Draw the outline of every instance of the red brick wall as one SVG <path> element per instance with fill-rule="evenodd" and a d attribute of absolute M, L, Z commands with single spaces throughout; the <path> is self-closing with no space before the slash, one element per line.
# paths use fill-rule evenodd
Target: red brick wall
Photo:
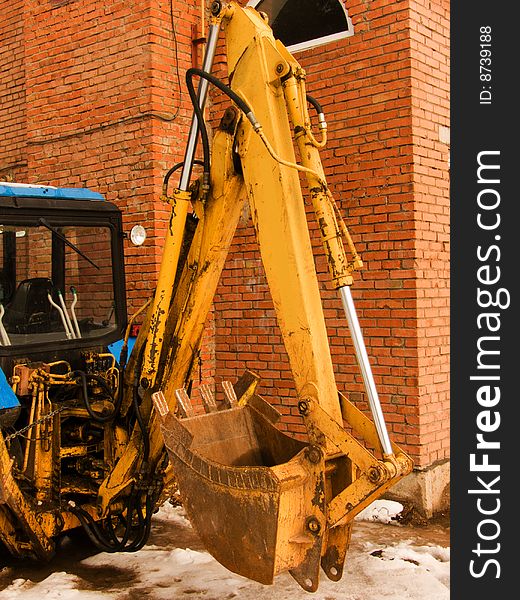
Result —
<path fill-rule="evenodd" d="M 365 262 L 365 269 L 356 278 L 353 290 L 385 413 L 394 439 L 407 447 L 421 468 L 448 456 L 448 231 L 447 147 L 444 142 L 448 120 L 448 3 L 444 0 L 372 0 L 350 0 L 346 3 L 355 27 L 355 37 L 297 56 L 308 72 L 308 89 L 326 108 L 330 140 L 323 158 L 329 181 Z M 126 245 L 130 308 L 137 308 L 152 289 L 160 258 L 161 241 L 169 210 L 159 199 L 163 175 L 182 155 L 191 113 L 184 85 L 184 70 L 191 65 L 191 24 L 200 22 L 200 1 L 173 2 L 182 97 L 179 92 L 168 0 L 86 3 L 73 0 L 0 0 L 2 46 L 0 59 L 5 72 L 0 109 L 0 175 L 11 172 L 18 181 L 87 186 L 104 194 L 125 211 L 125 227 L 142 222 L 150 237 L 141 249 Z M 207 333 L 203 356 L 203 376 L 235 380 L 247 366 L 263 375 L 262 393 L 276 403 L 283 402 L 284 426 L 295 433 L 303 430 L 295 408 L 293 387 L 248 215 L 244 215 L 220 285 Z M 330 286 L 316 226 L 311 215 L 310 224 L 339 389 L 365 406 L 363 388 L 337 293 Z M 221 116 L 217 104 L 212 117 Z"/>
<path fill-rule="evenodd" d="M 64 186 L 84 186 L 99 192 L 123 210 L 125 231 L 138 222 L 146 227 L 148 237 L 143 247 L 136 248 L 127 241 L 125 245 L 129 314 L 137 309 L 149 296 L 154 286 L 160 262 L 163 236 L 170 212 L 169 206 L 160 200 L 163 178 L 168 169 L 183 158 L 185 138 L 191 119 L 191 105 L 184 84 L 184 73 L 192 64 L 192 24 L 201 25 L 201 5 L 200 1 L 154 0 L 150 2 L 108 0 L 102 3 L 82 2 L 75 0 L 2 0 L 0 4 L 2 19 L 0 25 L 1 45 L 0 63 L 5 74 L 0 84 L 2 99 L 0 106 L 0 178 L 11 178 L 16 181 Z M 214 346 L 210 325 L 203 353 L 203 376 L 211 378 L 214 372 Z M 174 176 L 170 186 L 177 184 Z"/>
<path fill-rule="evenodd" d="M 418 0 L 410 3 L 410 38 L 413 75 L 412 84 L 412 108 L 414 152 L 414 193 L 416 229 L 415 253 L 417 280 L 418 352 L 420 451 L 426 465 L 449 457 L 449 170 L 449 48 L 447 44 L 449 37 L 449 0 L 432 1 Z"/>
<path fill-rule="evenodd" d="M 2 135 L 8 137 L 8 145 L 2 144 L 0 169 L 14 163 L 27 164 L 26 169 L 10 169 L 15 180 L 65 186 L 85 186 L 102 193 L 123 210 L 126 229 L 139 222 L 146 227 L 149 237 L 144 246 L 138 249 L 126 244 L 128 291 L 130 310 L 137 308 L 152 288 L 160 258 L 160 241 L 169 210 L 159 199 L 163 174 L 170 166 L 182 159 L 182 137 L 188 125 L 188 97 L 180 95 L 176 69 L 175 45 L 172 36 L 169 0 L 156 0 L 150 3 L 111 0 L 101 3 L 85 3 L 72 0 L 25 0 L 25 2 L 2 2 L 2 10 L 9 11 L 13 29 L 1 27 L 2 35 L 9 40 L 15 59 L 10 61 L 9 47 L 1 60 L 8 70 L 7 84 L 13 88 L 6 103 L 2 97 L 2 113 L 9 125 L 2 128 Z M 173 3 L 177 34 L 177 52 L 180 74 L 190 65 L 191 22 L 197 15 L 190 8 L 191 3 Z M 25 72 L 26 86 L 21 75 Z"/>
<path fill-rule="evenodd" d="M 0 81 L 0 180 L 8 180 L 18 175 L 22 177 L 26 176 L 25 135 L 26 120 L 25 113 L 25 78 L 23 0 L 0 1 L 0 65 L 2 73 Z"/>

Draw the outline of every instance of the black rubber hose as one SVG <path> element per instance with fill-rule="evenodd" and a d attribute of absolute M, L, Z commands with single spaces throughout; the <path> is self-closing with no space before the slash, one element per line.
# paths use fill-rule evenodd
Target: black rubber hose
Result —
<path fill-rule="evenodd" d="M 135 510 L 139 525 L 136 534 L 131 541 L 129 541 L 132 528 L 132 523 L 134 511 L 134 502 L 138 494 L 133 494 L 130 498 L 127 510 L 127 519 L 125 527 L 125 533 L 122 539 L 118 540 L 110 520 L 109 522 L 111 537 L 117 544 L 119 549 L 114 551 L 134 552 L 141 549 L 146 543 L 149 538 L 151 527 L 151 523 L 153 503 L 149 494 L 146 497 L 145 504 L 146 516 L 143 516 L 142 505 L 138 501 Z"/>
<path fill-rule="evenodd" d="M 172 174 L 182 167 L 184 166 L 184 161 L 178 163 L 168 170 L 164 177 L 163 182 L 163 192 L 166 196 L 167 192 L 167 188 L 169 183 L 169 179 L 171 178 Z M 204 166 L 204 162 L 194 158 L 193 163 L 200 166 Z"/>
<path fill-rule="evenodd" d="M 146 511 L 146 515 L 143 519 L 141 507 L 139 505 L 138 512 L 138 518 L 144 523 L 141 534 L 140 538 L 128 546 L 128 551 L 137 551 L 141 549 L 147 542 L 149 538 L 151 530 L 151 526 L 153 505 L 152 499 L 151 499 L 149 494 L 146 499 L 145 507 Z"/>
<path fill-rule="evenodd" d="M 142 514 L 142 509 L 139 505 L 137 513 L 139 523 L 139 527 L 135 537 L 129 542 L 132 528 L 132 524 L 134 509 L 134 496 L 131 494 L 127 508 L 127 521 L 125 527 L 125 531 L 122 539 L 118 539 L 111 521 L 109 521 L 109 530 L 108 535 L 102 532 L 99 526 L 88 512 L 79 507 L 71 507 L 68 509 L 76 515 L 87 535 L 93 544 L 99 549 L 108 553 L 123 552 L 132 552 L 142 548 L 148 540 L 151 528 L 151 523 L 146 522 Z M 147 515 L 150 514 L 150 521 L 151 517 L 150 503 L 147 497 L 146 505 Z"/>
<path fill-rule="evenodd" d="M 87 378 L 91 379 L 97 382 L 104 390 L 113 402 L 114 402 L 114 396 L 113 391 L 109 386 L 107 382 L 104 378 L 97 374 L 91 373 L 86 373 Z"/>
<path fill-rule="evenodd" d="M 96 525 L 93 519 L 89 513 L 79 507 L 69 507 L 69 510 L 77 517 L 91 542 L 99 549 L 103 551 L 110 552 L 115 552 L 113 545 L 106 542 Z"/>
<path fill-rule="evenodd" d="M 95 422 L 102 423 L 107 423 L 114 419 L 119 410 L 122 395 L 118 398 L 117 405 L 114 403 L 114 409 L 109 415 L 101 415 L 95 412 L 91 407 L 88 395 L 87 381 L 87 377 L 93 379 L 103 387 L 113 401 L 113 395 L 105 381 L 99 376 L 92 374 L 86 374 L 85 372 L 78 370 L 70 374 L 74 377 L 79 377 L 81 380 L 81 385 L 83 393 L 83 399 L 84 405 L 89 415 Z"/>
<path fill-rule="evenodd" d="M 214 85 L 228 96 L 232 100 L 236 103 L 239 108 L 244 112 L 246 116 L 253 113 L 245 101 L 237 95 L 234 91 L 215 76 L 201 69 L 195 68 L 189 68 L 186 73 L 186 81 L 190 97 L 198 122 L 203 146 L 204 170 L 207 175 L 204 183 L 209 184 L 210 156 L 209 139 L 202 112 L 198 100 L 193 81 L 193 77 L 196 76 L 205 79 Z"/>
<path fill-rule="evenodd" d="M 132 529 L 132 523 L 134 510 L 135 496 L 132 492 L 129 498 L 127 506 L 127 517 L 123 537 L 119 539 L 112 524 L 111 517 L 109 513 L 108 524 L 109 533 L 112 539 L 114 546 L 117 550 L 115 551 L 131 551 L 131 544 L 128 544 Z"/>
<path fill-rule="evenodd" d="M 323 114 L 323 109 L 319 102 L 312 96 L 308 93 L 306 96 L 307 101 L 313 106 L 318 114 Z"/>
<path fill-rule="evenodd" d="M 246 115 L 252 111 L 245 101 L 228 86 L 215 76 L 201 69 L 195 68 L 190 68 L 186 73 L 186 80 L 189 86 L 193 87 L 192 80 L 193 76 L 198 76 L 208 81 L 214 85 L 224 93 L 237 104 L 237 105 Z"/>

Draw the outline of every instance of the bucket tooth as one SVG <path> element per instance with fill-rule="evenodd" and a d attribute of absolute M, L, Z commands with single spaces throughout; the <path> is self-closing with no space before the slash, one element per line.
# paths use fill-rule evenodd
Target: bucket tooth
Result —
<path fill-rule="evenodd" d="M 202 400 L 206 414 L 207 413 L 217 412 L 217 406 L 211 387 L 207 384 L 202 384 L 199 388 Z"/>
<path fill-rule="evenodd" d="M 233 384 L 229 381 L 225 380 L 221 382 L 224 391 L 225 399 L 225 404 L 227 408 L 233 408 L 237 406 L 238 401 Z"/>
<path fill-rule="evenodd" d="M 179 413 L 182 417 L 186 418 L 193 417 L 195 414 L 190 398 L 184 388 L 180 388 L 175 390 L 175 394 L 177 402 Z"/>
<path fill-rule="evenodd" d="M 260 377 L 252 371 L 246 370 L 234 385 L 234 389 L 239 405 L 245 405 L 255 394 L 260 381 Z"/>

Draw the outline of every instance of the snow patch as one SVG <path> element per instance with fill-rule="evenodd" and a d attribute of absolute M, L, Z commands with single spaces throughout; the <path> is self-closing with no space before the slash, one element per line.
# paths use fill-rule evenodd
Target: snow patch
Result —
<path fill-rule="evenodd" d="M 62 572 L 54 573 L 39 583 L 17 576 L 14 570 L 9 585 L 0 591 L 0 600 L 128 600 L 132 598 L 145 598 L 149 600 L 285 600 L 309 600 L 311 595 L 301 589 L 289 574 L 284 573 L 276 577 L 273 586 L 265 586 L 234 574 L 219 564 L 205 551 L 175 547 L 175 537 L 180 527 L 191 528 L 183 509 L 166 502 L 154 516 L 154 521 L 160 521 L 167 533 L 169 523 L 173 524 L 171 540 L 161 545 L 147 545 L 137 553 L 99 553 L 80 562 L 79 567 L 87 567 L 90 574 L 98 568 L 100 573 L 108 567 L 128 573 L 128 578 L 105 581 L 94 592 L 92 582 L 87 582 L 76 574 Z M 391 529 L 400 535 L 400 542 L 391 536 L 377 537 L 386 541 L 377 544 L 368 537 L 364 543 L 356 545 L 349 550 L 342 579 L 338 582 L 331 582 L 322 572 L 320 586 L 311 600 L 439 600 L 449 600 L 450 549 L 433 545 L 424 545 L 402 537 L 401 533 L 408 535 L 405 528 Z M 357 517 L 361 520 L 375 521 L 374 525 L 366 526 L 368 532 L 385 530 L 386 526 L 380 523 L 396 523 L 392 520 L 403 509 L 401 504 L 384 500 L 374 502 Z M 160 540 L 168 539 L 163 530 Z"/>
<path fill-rule="evenodd" d="M 422 579 L 433 578 L 449 590 L 450 572 L 450 549 L 438 546 L 415 546 L 408 542 L 399 542 L 398 544 L 381 549 L 371 544 L 367 544 L 367 550 L 374 559 L 370 561 L 374 568 L 378 568 L 374 560 L 379 560 L 384 563 L 383 570 L 389 571 L 411 572 L 413 577 Z"/>
<path fill-rule="evenodd" d="M 185 509 L 181 506 L 176 506 L 172 505 L 168 500 L 163 504 L 162 504 L 157 513 L 154 514 L 154 520 L 159 521 L 169 521 L 174 523 L 180 526 L 187 527 L 191 527 L 191 524 L 189 520 L 186 516 Z"/>
<path fill-rule="evenodd" d="M 403 505 L 396 501 L 384 500 L 376 500 L 367 507 L 356 516 L 356 520 L 379 522 L 384 524 L 395 522 L 396 518 L 403 510 Z"/>
<path fill-rule="evenodd" d="M 77 577 L 68 573 L 62 572 L 58 572 L 51 575 L 41 582 L 37 583 L 24 579 L 15 579 L 7 588 L 0 592 L 0 597 L 4 600 L 45 600 L 97 600 L 102 598 L 103 594 L 99 592 L 94 592 L 78 589 L 78 584 L 81 580 Z"/>

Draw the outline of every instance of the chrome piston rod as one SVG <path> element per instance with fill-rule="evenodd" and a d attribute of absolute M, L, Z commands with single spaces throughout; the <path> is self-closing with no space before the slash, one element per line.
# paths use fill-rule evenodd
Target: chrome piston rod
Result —
<path fill-rule="evenodd" d="M 184 164 L 180 178 L 179 189 L 183 191 L 188 191 L 195 155 L 199 126 L 196 114 L 194 112 L 191 124 L 184 160 Z M 211 72 L 213 64 L 218 40 L 220 24 L 210 25 L 205 54 L 204 56 L 202 69 L 207 72 Z M 205 105 L 209 83 L 206 79 L 201 79 L 198 90 L 198 101 L 202 111 Z"/>
<path fill-rule="evenodd" d="M 350 288 L 349 286 L 344 286 L 339 288 L 343 305 L 347 319 L 355 350 L 357 359 L 362 375 L 373 419 L 384 454 L 389 455 L 393 454 L 392 445 L 390 441 L 379 398 L 369 361 L 362 333 L 358 319 Z"/>

